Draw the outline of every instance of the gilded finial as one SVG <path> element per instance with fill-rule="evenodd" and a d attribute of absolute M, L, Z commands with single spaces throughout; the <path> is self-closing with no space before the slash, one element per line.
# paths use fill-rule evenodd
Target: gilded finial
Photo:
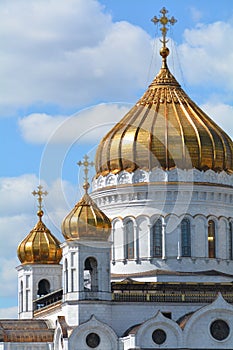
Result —
<path fill-rule="evenodd" d="M 88 159 L 90 158 L 86 155 L 84 156 L 84 160 L 83 162 L 79 161 L 77 164 L 80 166 L 84 166 L 84 183 L 83 187 L 86 193 L 87 193 L 90 186 L 88 180 L 88 176 L 89 168 L 90 166 L 94 166 L 94 162 L 93 161 L 89 162 Z"/>
<path fill-rule="evenodd" d="M 168 43 L 167 35 L 168 29 L 168 25 L 174 25 L 177 21 L 173 15 L 170 19 L 166 16 L 168 12 L 165 7 L 163 7 L 160 12 L 163 15 L 159 17 L 161 18 L 157 18 L 157 16 L 154 16 L 151 21 L 155 24 L 159 23 L 161 24 L 161 28 L 160 29 L 162 33 L 162 40 L 159 40 L 162 42 L 163 46 L 160 51 L 160 55 L 163 57 L 164 61 L 169 54 L 169 50 L 166 46 L 167 41 Z"/>
<path fill-rule="evenodd" d="M 37 201 L 38 199 L 38 210 L 37 215 L 39 216 L 40 220 L 43 215 L 43 211 L 42 209 L 43 205 L 42 207 L 43 196 L 47 196 L 48 192 L 46 191 L 42 191 L 43 186 L 40 185 L 36 188 L 38 188 L 38 191 L 35 191 L 35 190 L 32 192 L 33 196 L 38 196 Z"/>

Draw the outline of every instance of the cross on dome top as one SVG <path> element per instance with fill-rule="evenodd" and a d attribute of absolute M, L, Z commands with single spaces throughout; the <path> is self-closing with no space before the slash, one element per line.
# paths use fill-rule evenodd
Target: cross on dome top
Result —
<path fill-rule="evenodd" d="M 88 160 L 89 158 L 86 154 L 84 157 L 84 161 L 79 161 L 77 164 L 80 166 L 84 166 L 84 183 L 83 187 L 87 194 L 88 189 L 90 186 L 88 180 L 89 167 L 92 166 L 94 166 L 94 162 L 93 161 L 89 162 Z"/>
<path fill-rule="evenodd" d="M 35 191 L 35 190 L 32 192 L 33 196 L 38 196 L 37 201 L 38 199 L 38 210 L 39 208 L 37 215 L 41 218 L 43 215 L 43 211 L 42 209 L 43 205 L 42 207 L 43 196 L 47 196 L 48 192 L 46 191 L 42 191 L 43 186 L 41 185 L 39 185 L 38 187 L 37 185 L 38 191 Z"/>
<path fill-rule="evenodd" d="M 161 24 L 161 28 L 160 29 L 162 33 L 162 38 L 161 42 L 163 43 L 163 47 L 165 48 L 168 41 L 168 39 L 166 39 L 166 37 L 168 29 L 167 25 L 172 24 L 170 25 L 174 25 L 177 21 L 173 16 L 169 19 L 166 15 L 168 12 L 164 6 L 160 11 L 160 13 L 163 15 L 159 17 L 161 18 L 157 18 L 157 16 L 154 16 L 151 21 L 155 24 L 156 24 L 159 22 Z"/>

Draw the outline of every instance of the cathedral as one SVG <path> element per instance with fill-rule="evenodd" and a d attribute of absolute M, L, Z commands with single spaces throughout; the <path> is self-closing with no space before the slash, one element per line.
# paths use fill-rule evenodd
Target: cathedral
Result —
<path fill-rule="evenodd" d="M 38 199 L 38 219 L 35 226 L 18 247 L 18 320 L 0 319 L 0 350 L 99 350 L 206 349 L 233 349 L 233 142 L 225 132 L 190 99 L 170 71 L 167 62 L 168 53 L 167 29 L 176 22 L 174 17 L 168 18 L 167 11 L 164 7 L 159 17 L 154 17 L 152 21 L 161 25 L 161 69 L 143 95 L 122 119 L 103 137 L 96 152 L 95 163 L 96 174 L 89 189 L 88 169 L 92 163 L 86 155 L 79 164 L 85 170 L 84 195 L 63 220 L 61 228 L 64 239 L 61 244 L 43 222 L 43 196 L 47 194 L 40 185 L 33 193 Z"/>

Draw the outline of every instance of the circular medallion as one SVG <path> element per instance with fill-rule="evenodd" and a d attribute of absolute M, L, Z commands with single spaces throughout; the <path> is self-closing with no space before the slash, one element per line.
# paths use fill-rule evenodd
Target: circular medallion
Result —
<path fill-rule="evenodd" d="M 166 340 L 167 337 L 165 331 L 164 331 L 161 329 L 156 329 L 152 334 L 152 338 L 154 342 L 155 343 L 159 345 L 163 344 Z"/>
<path fill-rule="evenodd" d="M 219 341 L 225 340 L 228 336 L 230 332 L 230 329 L 227 323 L 224 321 L 220 319 L 213 321 L 212 324 L 210 326 L 210 330 L 212 337 Z"/>
<path fill-rule="evenodd" d="M 94 333 L 89 333 L 86 338 L 86 341 L 87 345 L 91 348 L 96 348 L 100 343 L 100 338 L 98 334 Z"/>

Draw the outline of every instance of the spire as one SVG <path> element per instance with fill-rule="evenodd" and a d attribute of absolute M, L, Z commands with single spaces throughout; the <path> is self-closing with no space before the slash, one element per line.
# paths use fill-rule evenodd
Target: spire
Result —
<path fill-rule="evenodd" d="M 47 196 L 48 194 L 48 192 L 46 191 L 42 191 L 43 186 L 41 185 L 40 185 L 36 188 L 38 188 L 38 191 L 35 191 L 35 190 L 32 192 L 33 196 L 38 196 L 37 201 L 38 199 L 38 210 L 37 214 L 39 217 L 41 221 L 41 219 L 44 213 L 42 209 L 43 205 L 42 206 L 43 196 Z"/>
<path fill-rule="evenodd" d="M 166 66 L 166 59 L 169 54 L 169 50 L 166 46 L 166 44 L 168 41 L 167 37 L 168 27 L 167 25 L 174 25 L 177 21 L 173 16 L 170 18 L 169 19 L 166 15 L 168 12 L 165 7 L 163 7 L 160 12 L 163 15 L 159 17 L 161 18 L 157 18 L 157 16 L 154 16 L 151 21 L 155 24 L 159 23 L 161 24 L 161 28 L 160 29 L 162 33 L 162 40 L 160 39 L 163 45 L 160 51 L 160 54 L 163 58 L 163 66 Z"/>
<path fill-rule="evenodd" d="M 90 166 L 94 166 L 94 162 L 93 161 L 89 162 L 88 159 L 90 158 L 86 155 L 84 156 L 84 160 L 83 162 L 79 161 L 77 164 L 80 166 L 84 166 L 84 183 L 83 187 L 85 191 L 85 193 L 88 193 L 88 188 L 89 190 L 90 185 L 88 181 L 88 177 L 89 169 Z"/>

